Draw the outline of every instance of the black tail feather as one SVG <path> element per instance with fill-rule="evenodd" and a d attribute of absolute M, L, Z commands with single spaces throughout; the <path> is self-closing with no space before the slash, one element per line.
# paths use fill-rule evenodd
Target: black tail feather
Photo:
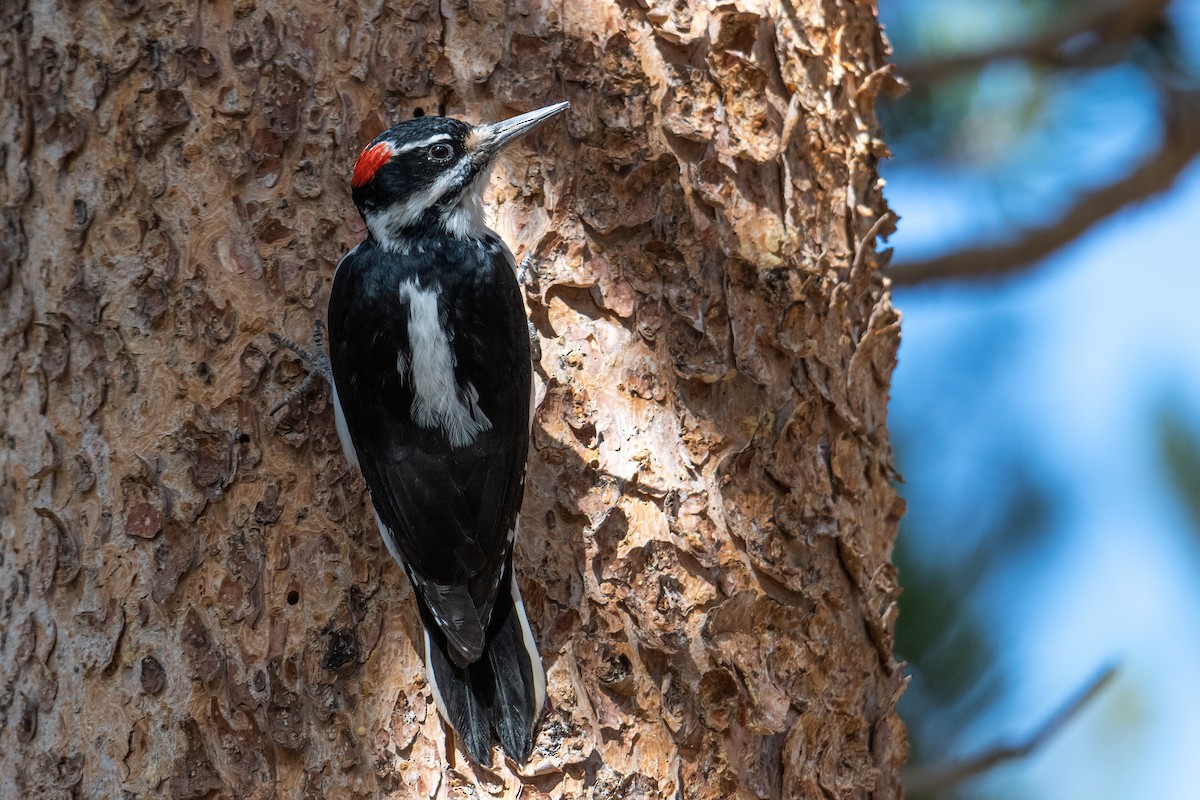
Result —
<path fill-rule="evenodd" d="M 541 706 L 535 706 L 533 670 L 530 657 L 525 648 L 519 616 L 514 609 L 510 609 L 506 623 L 499 627 L 489 644 L 486 656 L 487 670 L 493 681 L 495 699 L 491 709 L 491 723 L 505 752 L 518 763 L 524 763 L 532 746 L 534 725 Z"/>
<path fill-rule="evenodd" d="M 540 714 L 545 692 L 544 672 L 515 586 L 510 577 L 511 591 L 499 591 L 493 612 L 483 656 L 477 661 L 464 667 L 457 666 L 451 658 L 447 639 L 430 617 L 423 603 L 421 609 L 426 631 L 426 661 L 428 677 L 441 713 L 458 734 L 469 757 L 482 766 L 491 766 L 491 747 L 494 733 L 505 753 L 519 764 L 524 764 L 531 752 L 537 719 Z"/>
<path fill-rule="evenodd" d="M 474 680 L 484 676 L 476 676 L 471 667 L 461 668 L 454 665 L 446 648 L 446 640 L 436 629 L 432 632 L 426 629 L 427 666 L 428 679 L 443 717 L 454 728 L 470 758 L 482 766 L 491 766 L 491 735 L 486 723 L 489 715 L 481 690 L 486 682 Z"/>

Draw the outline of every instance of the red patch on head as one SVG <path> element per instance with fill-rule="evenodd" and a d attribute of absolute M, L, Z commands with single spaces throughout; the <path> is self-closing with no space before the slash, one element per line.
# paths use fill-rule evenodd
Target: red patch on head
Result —
<path fill-rule="evenodd" d="M 361 187 L 372 179 L 377 171 L 392 158 L 395 152 L 393 147 L 388 141 L 381 141 L 364 149 L 357 159 L 353 173 L 351 184 L 353 188 Z"/>

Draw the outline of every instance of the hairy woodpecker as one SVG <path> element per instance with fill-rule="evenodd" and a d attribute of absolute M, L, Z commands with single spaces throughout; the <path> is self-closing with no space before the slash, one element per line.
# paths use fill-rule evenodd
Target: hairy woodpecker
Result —
<path fill-rule="evenodd" d="M 411 579 L 424 629 L 426 671 L 436 705 L 475 763 L 490 765 L 493 739 L 519 764 L 528 758 L 545 696 L 544 671 L 513 572 L 512 555 L 523 491 L 531 412 L 531 364 L 529 331 L 512 253 L 482 219 L 482 198 L 494 160 L 506 145 L 569 106 L 564 102 L 496 123 L 473 126 L 451 118 L 421 117 L 400 123 L 379 135 L 359 154 L 352 176 L 352 197 L 366 224 L 369 236 L 346 255 L 336 269 L 328 310 L 328 337 L 337 428 L 347 458 L 361 469 L 369 488 L 379 530 L 390 553 Z"/>

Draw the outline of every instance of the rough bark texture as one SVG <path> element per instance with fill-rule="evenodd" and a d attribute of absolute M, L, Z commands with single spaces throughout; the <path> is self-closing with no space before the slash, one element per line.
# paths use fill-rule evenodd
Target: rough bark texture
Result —
<path fill-rule="evenodd" d="M 896 797 L 905 739 L 893 706 L 902 682 L 891 648 L 897 585 L 888 557 L 902 506 L 894 493 L 884 413 L 900 328 L 871 247 L 859 243 L 883 212 L 873 97 L 890 82 L 873 4 L 846 0 L 395 2 L 128 0 L 70 3 L 6 3 L 0 73 L 0 387 L 0 795 L 7 797 L 471 797 L 573 798 Z M 360 479 L 342 459 L 324 389 L 272 419 L 266 412 L 301 375 L 299 362 L 267 341 L 275 329 L 303 339 L 323 310 L 335 262 L 363 234 L 346 186 L 356 150 L 389 123 L 420 110 L 488 121 L 565 98 L 574 104 L 566 120 L 545 127 L 499 169 L 491 195 L 496 226 L 517 251 L 538 256 L 527 299 L 541 338 L 539 397 L 517 568 L 549 673 L 550 701 L 532 761 L 522 774 L 477 771 L 456 754 L 424 685 L 418 624 L 407 584 L 378 541 Z"/>

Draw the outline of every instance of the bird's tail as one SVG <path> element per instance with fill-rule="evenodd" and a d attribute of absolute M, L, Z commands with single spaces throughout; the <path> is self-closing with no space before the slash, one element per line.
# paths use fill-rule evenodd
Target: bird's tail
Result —
<path fill-rule="evenodd" d="M 511 591 L 499 593 L 489 626 L 483 654 L 478 661 L 463 667 L 457 666 L 450 656 L 446 639 L 422 603 L 425 643 L 426 672 L 438 710 L 460 737 L 470 758 L 481 766 L 490 766 L 493 732 L 506 754 L 519 764 L 524 764 L 532 749 L 535 727 L 545 700 L 545 673 L 510 564 L 507 571 Z"/>

